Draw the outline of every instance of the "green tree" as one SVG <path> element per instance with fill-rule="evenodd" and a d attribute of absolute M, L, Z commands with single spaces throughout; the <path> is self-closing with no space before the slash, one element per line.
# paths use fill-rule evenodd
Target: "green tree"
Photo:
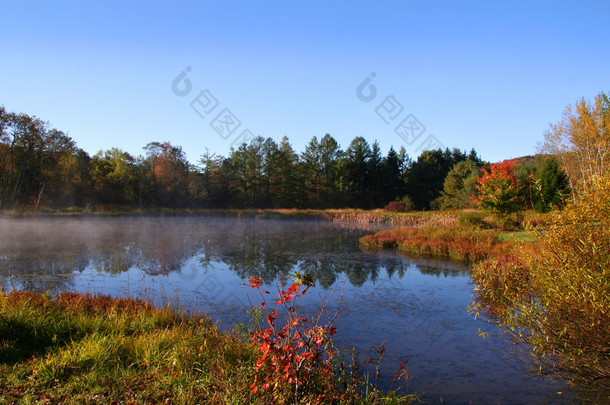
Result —
<path fill-rule="evenodd" d="M 201 182 L 203 190 L 203 205 L 208 208 L 217 207 L 222 205 L 222 183 L 221 179 L 223 174 L 223 164 L 224 158 L 213 153 L 210 153 L 207 147 L 205 154 L 201 155 L 199 162 L 201 177 Z"/>
<path fill-rule="evenodd" d="M 333 207 L 337 207 L 341 199 L 342 175 L 339 164 L 339 162 L 343 155 L 343 152 L 335 139 L 330 134 L 326 134 L 320 141 L 319 146 L 319 163 L 321 171 L 321 189 L 320 202 L 322 206 L 326 208 Z"/>
<path fill-rule="evenodd" d="M 304 152 L 301 154 L 302 168 L 305 180 L 305 185 L 308 196 L 307 198 L 308 204 L 319 207 L 322 185 L 323 169 L 320 164 L 322 159 L 321 154 L 321 146 L 316 136 L 313 136 L 309 143 L 307 145 Z"/>
<path fill-rule="evenodd" d="M 287 137 L 283 137 L 281 141 L 275 157 L 276 176 L 276 190 L 275 201 L 278 206 L 286 208 L 293 208 L 301 205 L 299 196 L 305 189 L 301 187 L 302 181 L 297 169 L 299 161 L 299 157 L 290 144 Z"/>
<path fill-rule="evenodd" d="M 263 147 L 266 140 L 259 136 L 254 139 L 247 145 L 245 143 L 239 146 L 237 150 L 232 150 L 229 157 L 231 166 L 234 173 L 236 191 L 242 207 L 249 208 L 260 207 L 263 194 L 265 163 L 265 157 Z"/>
<path fill-rule="evenodd" d="M 102 204 L 130 205 L 134 205 L 139 201 L 138 172 L 134 158 L 128 153 L 116 148 L 112 148 L 104 152 L 100 151 L 91 158 L 91 171 L 93 179 L 95 196 L 97 201 Z"/>
<path fill-rule="evenodd" d="M 371 153 L 368 162 L 368 182 L 366 194 L 370 197 L 367 206 L 369 208 L 381 208 L 387 203 L 386 198 L 386 191 L 385 187 L 386 185 L 384 167 L 383 163 L 384 163 L 379 144 L 376 140 L 371 147 Z"/>
<path fill-rule="evenodd" d="M 539 185 L 540 200 L 535 207 L 536 211 L 541 212 L 547 212 L 554 208 L 561 207 L 564 205 L 565 199 L 570 193 L 569 180 L 565 171 L 561 168 L 558 160 L 554 157 L 544 157 L 536 173 L 537 186 Z"/>
<path fill-rule="evenodd" d="M 382 181 L 383 187 L 382 191 L 383 199 L 385 203 L 396 200 L 398 198 L 404 195 L 404 187 L 405 161 L 409 157 L 405 154 L 403 157 L 392 148 L 391 146 L 389 152 L 384 158 L 382 162 Z"/>
<path fill-rule="evenodd" d="M 561 167 L 557 158 L 553 156 L 545 155 L 538 155 L 531 161 L 519 164 L 515 168 L 521 187 L 523 199 L 528 207 L 538 212 L 547 212 L 554 208 L 562 207 L 566 196 L 570 195 L 569 180 L 567 175 Z"/>
<path fill-rule="evenodd" d="M 301 166 L 300 173 L 307 191 L 306 205 L 319 208 L 325 208 L 342 205 L 344 198 L 346 177 L 345 168 L 345 164 L 341 162 L 343 155 L 339 145 L 331 135 L 327 134 L 319 141 L 316 136 L 312 137 L 305 150 L 300 156 Z"/>
<path fill-rule="evenodd" d="M 466 159 L 466 155 L 457 149 L 449 150 L 436 149 L 422 152 L 416 162 L 412 163 L 407 173 L 406 177 L 407 193 L 414 204 L 415 209 L 423 210 L 427 210 L 431 208 L 431 203 L 440 197 L 444 186 L 444 181 L 451 168 L 457 163 Z"/>
<path fill-rule="evenodd" d="M 369 208 L 370 206 L 368 193 L 370 189 L 371 177 L 369 169 L 370 169 L 369 163 L 372 157 L 372 152 L 368 143 L 363 137 L 356 137 L 351 142 L 345 153 L 346 170 L 346 179 L 348 187 L 348 194 L 347 198 L 351 207 L 362 208 Z"/>
<path fill-rule="evenodd" d="M 474 207 L 474 199 L 478 192 L 476 186 L 478 178 L 481 172 L 481 168 L 475 160 L 469 159 L 455 164 L 445 178 L 443 190 L 441 196 L 441 207 L 445 209 L 457 209 L 470 208 Z"/>

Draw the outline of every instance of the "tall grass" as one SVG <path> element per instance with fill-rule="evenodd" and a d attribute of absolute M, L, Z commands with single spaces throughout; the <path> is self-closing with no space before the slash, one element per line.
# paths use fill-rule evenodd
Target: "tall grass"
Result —
<path fill-rule="evenodd" d="M 251 376 L 255 352 L 234 334 L 221 332 L 205 317 L 187 314 L 167 308 L 155 308 L 143 301 L 66 293 L 53 298 L 42 294 L 26 292 L 11 292 L 0 297 L 0 394 L 6 402 L 25 403 L 37 401 L 80 403 L 160 403 L 166 401 L 173 403 L 247 403 L 253 399 L 247 388 Z"/>

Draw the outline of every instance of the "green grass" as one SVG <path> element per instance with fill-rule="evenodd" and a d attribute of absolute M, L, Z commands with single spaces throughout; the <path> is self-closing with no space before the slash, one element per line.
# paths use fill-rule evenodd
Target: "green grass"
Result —
<path fill-rule="evenodd" d="M 221 331 L 206 317 L 169 308 L 157 308 L 141 300 L 64 292 L 55 297 L 40 293 L 12 291 L 6 294 L 0 292 L 0 397 L 3 403 L 122 403 L 137 404 L 160 403 L 183 404 L 276 404 L 283 395 L 257 395 L 250 391 L 256 372 L 253 368 L 259 353 L 257 348 L 252 348 L 242 331 Z M 360 380 L 360 391 L 343 392 L 338 378 L 330 374 L 335 397 L 345 397 L 335 403 L 371 404 L 376 403 L 410 403 L 415 396 L 400 396 L 393 392 L 383 394 L 377 390 L 366 390 L 366 384 Z"/>
<path fill-rule="evenodd" d="M 497 235 L 498 240 L 502 242 L 515 242 L 530 243 L 534 243 L 538 240 L 536 236 L 529 231 L 525 230 L 520 231 L 506 232 L 502 232 Z"/>
<path fill-rule="evenodd" d="M 256 402 L 247 388 L 250 383 L 255 352 L 235 334 L 221 332 L 205 317 L 183 313 L 166 308 L 155 308 L 142 301 L 67 293 L 63 293 L 54 299 L 41 294 L 25 292 L 11 292 L 0 297 L 0 396 L 8 402 L 29 403 L 40 401 L 79 403 L 83 402 L 100 403 L 124 402 L 129 403 L 159 403 L 168 400 L 172 403 L 245 403 Z"/>

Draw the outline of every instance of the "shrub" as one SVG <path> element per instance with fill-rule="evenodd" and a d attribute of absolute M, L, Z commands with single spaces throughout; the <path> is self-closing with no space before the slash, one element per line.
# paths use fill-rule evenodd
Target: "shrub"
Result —
<path fill-rule="evenodd" d="M 340 304 L 335 313 L 330 315 L 326 324 L 321 320 L 329 300 L 324 301 L 318 315 L 308 320 L 297 313 L 296 301 L 315 285 L 312 276 L 295 273 L 293 280 L 287 290 L 280 290 L 274 306 L 269 305 L 265 297 L 269 292 L 261 289 L 262 281 L 261 277 L 252 277 L 246 285 L 258 290 L 262 299 L 260 307 L 254 307 L 254 312 L 266 315 L 266 326 L 259 325 L 251 337 L 251 346 L 258 348 L 259 356 L 254 366 L 255 374 L 249 390 L 264 401 L 272 398 L 272 402 L 277 404 L 292 403 L 322 404 L 329 403 L 359 403 L 396 402 L 411 403 L 418 395 L 399 396 L 395 390 L 386 394 L 379 391 L 376 384 L 363 380 L 362 375 L 358 373 L 358 364 L 355 358 L 350 371 L 341 363 L 337 371 L 338 351 L 333 344 L 332 337 L 336 332 L 334 325 L 338 315 L 346 308 Z M 408 358 L 400 367 L 396 375 L 400 376 L 403 371 Z M 382 343 L 378 360 L 380 361 L 385 350 Z M 281 316 L 281 312 L 285 314 L 285 319 Z M 380 374 L 377 368 L 377 379 Z M 361 392 L 366 392 L 364 398 Z"/>
<path fill-rule="evenodd" d="M 518 340 L 530 345 L 542 368 L 582 380 L 594 381 L 605 386 L 610 385 L 610 177 L 588 179 L 588 187 L 579 192 L 579 198 L 563 211 L 551 214 L 547 230 L 539 233 L 539 243 L 534 251 L 520 251 L 516 260 L 522 263 L 483 263 L 473 270 L 473 277 L 479 286 L 477 290 L 478 308 L 501 316 L 498 320 L 500 325 L 512 334 Z M 523 269 L 529 269 L 526 291 L 519 291 L 514 282 L 514 274 L 521 274 Z"/>
<path fill-rule="evenodd" d="M 391 201 L 391 202 L 387 204 L 384 208 L 385 211 L 396 212 L 406 212 L 405 203 L 402 201 Z"/>

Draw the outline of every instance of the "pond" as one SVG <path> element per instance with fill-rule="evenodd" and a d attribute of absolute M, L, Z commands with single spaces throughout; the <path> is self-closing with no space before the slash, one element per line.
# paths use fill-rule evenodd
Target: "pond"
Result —
<path fill-rule="evenodd" d="M 321 300 L 330 298 L 328 311 L 332 313 L 341 298 L 349 307 L 338 317 L 336 343 L 345 350 L 355 345 L 362 361 L 372 353 L 371 348 L 386 342 L 387 353 L 381 363 L 381 386 L 387 390 L 401 362 L 408 358 L 409 392 L 423 391 L 425 399 L 435 403 L 538 404 L 568 402 L 571 395 L 564 385 L 531 375 L 515 347 L 499 336 L 496 328 L 484 319 L 474 319 L 468 312 L 474 287 L 467 266 L 439 260 L 412 259 L 390 252 L 362 252 L 357 242 L 361 236 L 379 230 L 379 226 L 327 222 L 259 219 L 175 217 L 121 217 L 117 218 L 0 218 L 0 283 L 5 291 L 12 288 L 55 292 L 66 290 L 145 298 L 159 304 L 177 300 L 183 307 L 206 312 L 224 328 L 249 322 L 248 307 L 260 304 L 260 295 L 242 284 L 253 276 L 262 276 L 267 290 L 276 291 L 296 271 L 313 275 L 317 285 L 305 296 L 299 309 L 304 315 L 319 310 Z M 480 336 L 480 331 L 490 334 L 485 339 Z"/>

